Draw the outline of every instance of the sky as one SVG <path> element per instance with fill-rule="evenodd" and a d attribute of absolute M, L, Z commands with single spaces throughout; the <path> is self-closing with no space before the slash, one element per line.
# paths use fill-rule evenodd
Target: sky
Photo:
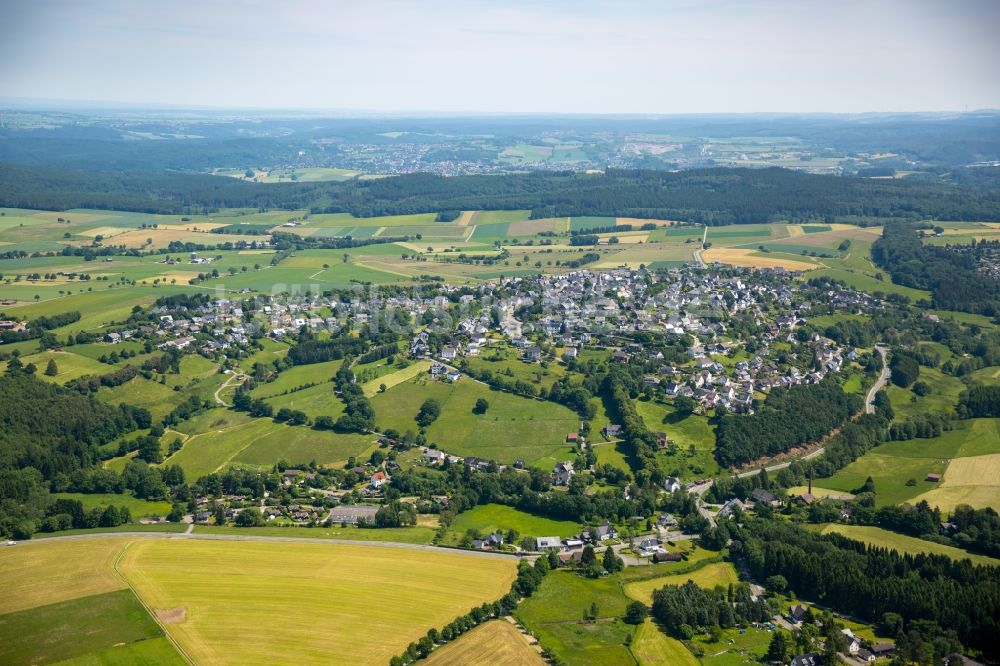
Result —
<path fill-rule="evenodd" d="M 1000 0 L 679 0 L 639 1 L 367 0 L 360 2 L 305 0 L 32 0 L 26 3 L 7 0 L 0 7 L 0 97 L 208 107 L 320 110 L 665 114 L 676 113 L 955 111 L 1000 107 Z"/>

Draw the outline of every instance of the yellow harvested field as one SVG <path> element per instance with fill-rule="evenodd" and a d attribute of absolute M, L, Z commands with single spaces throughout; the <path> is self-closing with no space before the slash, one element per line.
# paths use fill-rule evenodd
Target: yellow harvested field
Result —
<path fill-rule="evenodd" d="M 702 257 L 705 262 L 710 264 L 716 262 L 738 266 L 757 268 L 781 268 L 791 271 L 805 271 L 822 268 L 823 264 L 762 255 L 755 249 L 723 248 L 711 248 L 702 253 Z"/>
<path fill-rule="evenodd" d="M 957 505 L 964 504 L 977 508 L 1000 507 L 1000 486 L 969 485 L 971 486 L 952 486 L 933 489 L 912 499 L 911 503 L 917 503 L 925 499 L 930 506 L 939 508 L 943 512 L 951 512 Z"/>
<path fill-rule="evenodd" d="M 255 255 L 270 254 L 274 254 L 275 250 L 259 249 L 253 249 L 251 250 L 242 250 L 238 251 L 238 255 Z"/>
<path fill-rule="evenodd" d="M 540 666 L 546 663 L 523 635 L 509 622 L 502 620 L 495 620 L 475 628 L 458 639 L 434 651 L 424 662 L 428 666 L 490 666 L 497 664 L 516 666 Z"/>
<path fill-rule="evenodd" d="M 468 226 L 472 220 L 473 216 L 474 216 L 476 211 L 462 211 L 461 215 L 457 218 L 456 222 L 455 222 L 457 226 Z"/>
<path fill-rule="evenodd" d="M 107 238 L 124 233 L 131 230 L 127 228 L 108 226 L 104 226 L 102 227 L 97 227 L 86 230 L 80 231 L 79 230 L 78 235 L 92 238 L 99 235 L 105 238 Z"/>
<path fill-rule="evenodd" d="M 819 487 L 814 485 L 812 489 L 812 495 L 819 498 L 832 497 L 839 499 L 852 499 L 855 497 L 851 493 Z M 808 486 L 795 486 L 787 489 L 786 494 L 790 497 L 794 497 L 808 492 Z"/>
<path fill-rule="evenodd" d="M 120 538 L 102 539 L 63 540 L 48 542 L 42 539 L 0 549 L 0 589 L 4 590 L 0 598 L 0 615 L 126 588 L 126 584 L 114 571 L 114 562 L 128 540 Z"/>
<path fill-rule="evenodd" d="M 786 229 L 788 234 L 788 238 L 795 238 L 805 235 L 801 225 L 787 225 Z"/>
<path fill-rule="evenodd" d="M 944 474 L 941 486 L 945 488 L 957 486 L 991 486 L 997 488 L 1000 493 L 1000 453 L 986 455 L 958 458 L 953 459 L 948 465 Z"/>
<path fill-rule="evenodd" d="M 727 586 L 730 582 L 734 583 L 738 581 L 738 577 L 732 564 L 725 562 L 721 563 L 711 563 L 687 573 L 668 575 L 626 584 L 623 589 L 626 595 L 649 605 L 652 601 L 653 591 L 667 585 L 683 585 L 689 580 L 702 587 L 712 588 L 718 585 Z"/>
<path fill-rule="evenodd" d="M 340 544 L 244 542 L 157 539 L 131 542 L 118 566 L 143 601 L 155 611 L 170 611 L 180 622 L 166 625 L 165 629 L 198 664 L 317 663 L 384 664 L 432 627 L 440 627 L 474 606 L 499 598 L 508 591 L 516 572 L 514 559 L 396 548 Z"/>
<path fill-rule="evenodd" d="M 944 472 L 940 486 L 918 496 L 913 501 L 925 500 L 932 506 L 936 506 L 943 511 L 950 511 L 960 504 L 967 504 L 976 508 L 996 507 L 1000 506 L 1000 453 L 976 456 L 956 458 L 949 462 Z"/>
<path fill-rule="evenodd" d="M 366 396 L 371 397 L 378 393 L 380 385 L 384 384 L 387 389 L 391 388 L 410 379 L 428 371 L 431 365 L 431 360 L 419 360 L 405 368 L 384 376 L 372 380 L 362 385 L 362 388 Z"/>

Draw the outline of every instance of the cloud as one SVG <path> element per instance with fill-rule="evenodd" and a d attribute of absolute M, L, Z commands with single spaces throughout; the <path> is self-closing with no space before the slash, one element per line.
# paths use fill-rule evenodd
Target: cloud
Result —
<path fill-rule="evenodd" d="M 470 111 L 613 112 L 693 112 L 931 110 L 1000 106 L 1000 46 L 990 30 L 1000 23 L 1000 4 L 987 0 L 960 0 L 947 5 L 919 0 L 849 0 L 837 3 L 776 0 L 697 2 L 521 2 L 377 0 L 365 3 L 294 0 L 278 3 L 255 0 L 147 2 L 42 0 L 13 6 L 0 30 L 0 92 L 7 96 L 244 107 Z"/>

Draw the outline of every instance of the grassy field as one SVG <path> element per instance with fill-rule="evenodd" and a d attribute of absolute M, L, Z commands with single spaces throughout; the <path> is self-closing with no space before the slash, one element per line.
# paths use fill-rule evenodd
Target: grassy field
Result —
<path fill-rule="evenodd" d="M 419 360 L 402 369 L 390 373 L 369 381 L 361 386 L 366 396 L 371 397 L 378 393 L 381 386 L 385 385 L 387 389 L 414 378 L 428 371 L 431 365 L 430 360 Z"/>
<path fill-rule="evenodd" d="M 579 533 L 580 527 L 577 523 L 566 521 L 558 521 L 530 514 L 508 506 L 495 504 L 487 504 L 478 506 L 457 515 L 450 529 L 460 535 L 471 529 L 479 530 L 483 534 L 498 530 L 514 529 L 522 535 L 539 537 L 550 536 L 569 537 Z"/>
<path fill-rule="evenodd" d="M 220 534 L 234 536 L 250 536 L 283 537 L 383 542 L 393 542 L 423 545 L 430 544 L 436 532 L 431 527 L 417 526 L 394 528 L 365 529 L 352 526 L 343 527 L 335 526 L 328 528 L 318 527 L 314 528 L 291 526 L 285 527 L 277 526 L 253 528 L 241 528 L 230 526 L 198 525 L 193 529 L 196 534 Z"/>
<path fill-rule="evenodd" d="M 276 423 L 270 418 L 252 419 L 223 410 L 213 410 L 193 424 L 179 424 L 178 431 L 195 433 L 186 440 L 182 449 L 166 460 L 164 464 L 176 464 L 182 467 L 189 478 L 194 479 L 221 469 L 230 464 L 270 467 L 278 460 L 284 459 L 293 464 L 306 463 L 315 459 L 319 464 L 329 465 L 345 462 L 349 457 L 358 455 L 370 448 L 375 438 L 368 436 L 320 431 L 302 426 L 292 426 Z M 206 416 L 217 416 L 222 422 L 217 425 L 207 425 Z M 323 385 L 324 391 L 332 395 L 330 388 Z M 306 391 L 302 391 L 291 395 L 298 395 Z"/>
<path fill-rule="evenodd" d="M 99 652 L 117 645 L 135 645 L 164 636 L 162 630 L 148 614 L 130 590 L 126 589 L 38 607 L 14 613 L 0 615 L 0 663 L 11 664 L 23 663 L 27 664 L 48 663 Z M 157 658 L 167 658 L 156 663 L 175 664 L 185 663 L 169 644 L 164 647 L 161 643 L 156 650 Z"/>
<path fill-rule="evenodd" d="M 648 605 L 652 603 L 653 591 L 668 585 L 682 585 L 690 580 L 702 587 L 711 588 L 717 585 L 727 586 L 738 581 L 738 577 L 731 563 L 725 562 L 713 562 L 687 573 L 674 574 L 628 583 L 624 587 L 624 591 L 628 596 L 643 602 Z"/>
<path fill-rule="evenodd" d="M 166 516 L 171 510 L 170 503 L 163 501 L 159 502 L 142 500 L 127 494 L 94 494 L 72 493 L 53 493 L 54 498 L 72 499 L 81 501 L 85 510 L 96 508 L 103 508 L 111 505 L 128 508 L 133 520 L 149 516 Z"/>
<path fill-rule="evenodd" d="M 909 417 L 930 413 L 953 413 L 960 394 L 966 387 L 958 378 L 945 374 L 934 368 L 921 367 L 919 380 L 929 385 L 931 390 L 926 396 L 918 396 L 910 389 L 905 389 L 890 383 L 886 390 L 895 413 L 895 420 L 902 421 Z"/>
<path fill-rule="evenodd" d="M 558 570 L 547 575 L 539 588 L 532 596 L 521 603 L 515 613 L 519 621 L 537 637 L 542 645 L 554 651 L 566 664 L 635 665 L 635 660 L 624 643 L 633 633 L 633 628 L 619 620 L 629 600 L 622 594 L 618 576 L 594 580 L 584 578 L 570 571 Z M 582 613 L 591 603 L 597 603 L 599 620 L 594 623 L 582 622 Z"/>
<path fill-rule="evenodd" d="M 434 651 L 424 662 L 428 666 L 490 666 L 497 664 L 516 666 L 541 666 L 546 663 L 528 641 L 511 623 L 501 620 L 495 620 L 479 626 L 452 642 Z"/>
<path fill-rule="evenodd" d="M 636 659 L 641 666 L 654 666 L 664 664 L 668 664 L 672 666 L 698 666 L 699 660 L 678 640 L 667 636 L 651 619 L 647 619 L 645 623 L 637 629 L 631 648 Z"/>
<path fill-rule="evenodd" d="M 182 666 L 187 663 L 177 652 L 165 635 L 157 638 L 148 639 L 137 642 L 124 644 L 116 644 L 111 647 L 76 656 L 59 662 L 59 666 L 132 666 L 137 664 L 153 666 Z"/>
<path fill-rule="evenodd" d="M 362 664 L 383 664 L 432 627 L 440 627 L 470 607 L 504 595 L 514 577 L 514 560 L 358 546 L 316 544 L 148 541 L 131 543 L 119 566 L 146 604 L 172 620 L 165 628 L 198 663 L 243 664 L 252 662 L 293 663 L 328 660 L 333 645 L 339 661 Z M 356 638 L 374 633 L 378 641 L 360 641 Z"/>
<path fill-rule="evenodd" d="M 394 428 L 400 432 L 418 431 L 414 419 L 425 399 L 434 398 L 441 404 L 441 415 L 427 428 L 427 440 L 450 454 L 488 458 L 503 463 L 512 463 L 517 459 L 549 469 L 557 462 L 571 457 L 571 448 L 565 444 L 566 434 L 579 429 L 579 417 L 565 407 L 548 402 L 528 399 L 491 389 L 466 377 L 453 384 L 418 378 L 397 385 L 372 397 L 379 429 Z M 477 398 L 485 398 L 490 404 L 487 414 L 477 415 L 472 412 Z"/>
<path fill-rule="evenodd" d="M 832 524 L 823 529 L 823 534 L 838 533 L 849 538 L 872 545 L 892 549 L 902 553 L 914 554 L 925 553 L 944 555 L 956 560 L 965 559 L 971 559 L 974 563 L 996 566 L 1000 566 L 1000 560 L 986 556 L 969 553 L 961 549 L 924 540 L 900 534 L 872 526 L 863 526 Z"/>
<path fill-rule="evenodd" d="M 935 438 L 888 442 L 872 450 L 829 478 L 821 481 L 822 486 L 838 491 L 850 491 L 861 486 L 870 474 L 876 485 L 878 505 L 925 500 L 947 512 L 962 502 L 978 507 L 997 506 L 1000 502 L 1000 419 L 970 419 L 956 422 L 954 429 Z M 929 473 L 943 474 L 942 481 L 936 485 L 924 480 Z M 906 485 L 912 478 L 914 485 Z"/>

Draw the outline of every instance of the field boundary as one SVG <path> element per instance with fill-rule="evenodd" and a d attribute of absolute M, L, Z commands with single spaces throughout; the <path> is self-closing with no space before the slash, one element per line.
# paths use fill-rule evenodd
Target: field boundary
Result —
<path fill-rule="evenodd" d="M 151 608 L 146 603 L 138 593 L 128 579 L 119 568 L 119 564 L 132 542 L 128 541 L 123 546 L 121 550 L 115 559 L 113 565 L 114 572 L 126 585 L 136 599 L 146 612 L 160 628 L 164 635 L 181 657 L 189 664 L 195 666 L 195 662 L 191 657 L 167 630 L 157 613 Z"/>

